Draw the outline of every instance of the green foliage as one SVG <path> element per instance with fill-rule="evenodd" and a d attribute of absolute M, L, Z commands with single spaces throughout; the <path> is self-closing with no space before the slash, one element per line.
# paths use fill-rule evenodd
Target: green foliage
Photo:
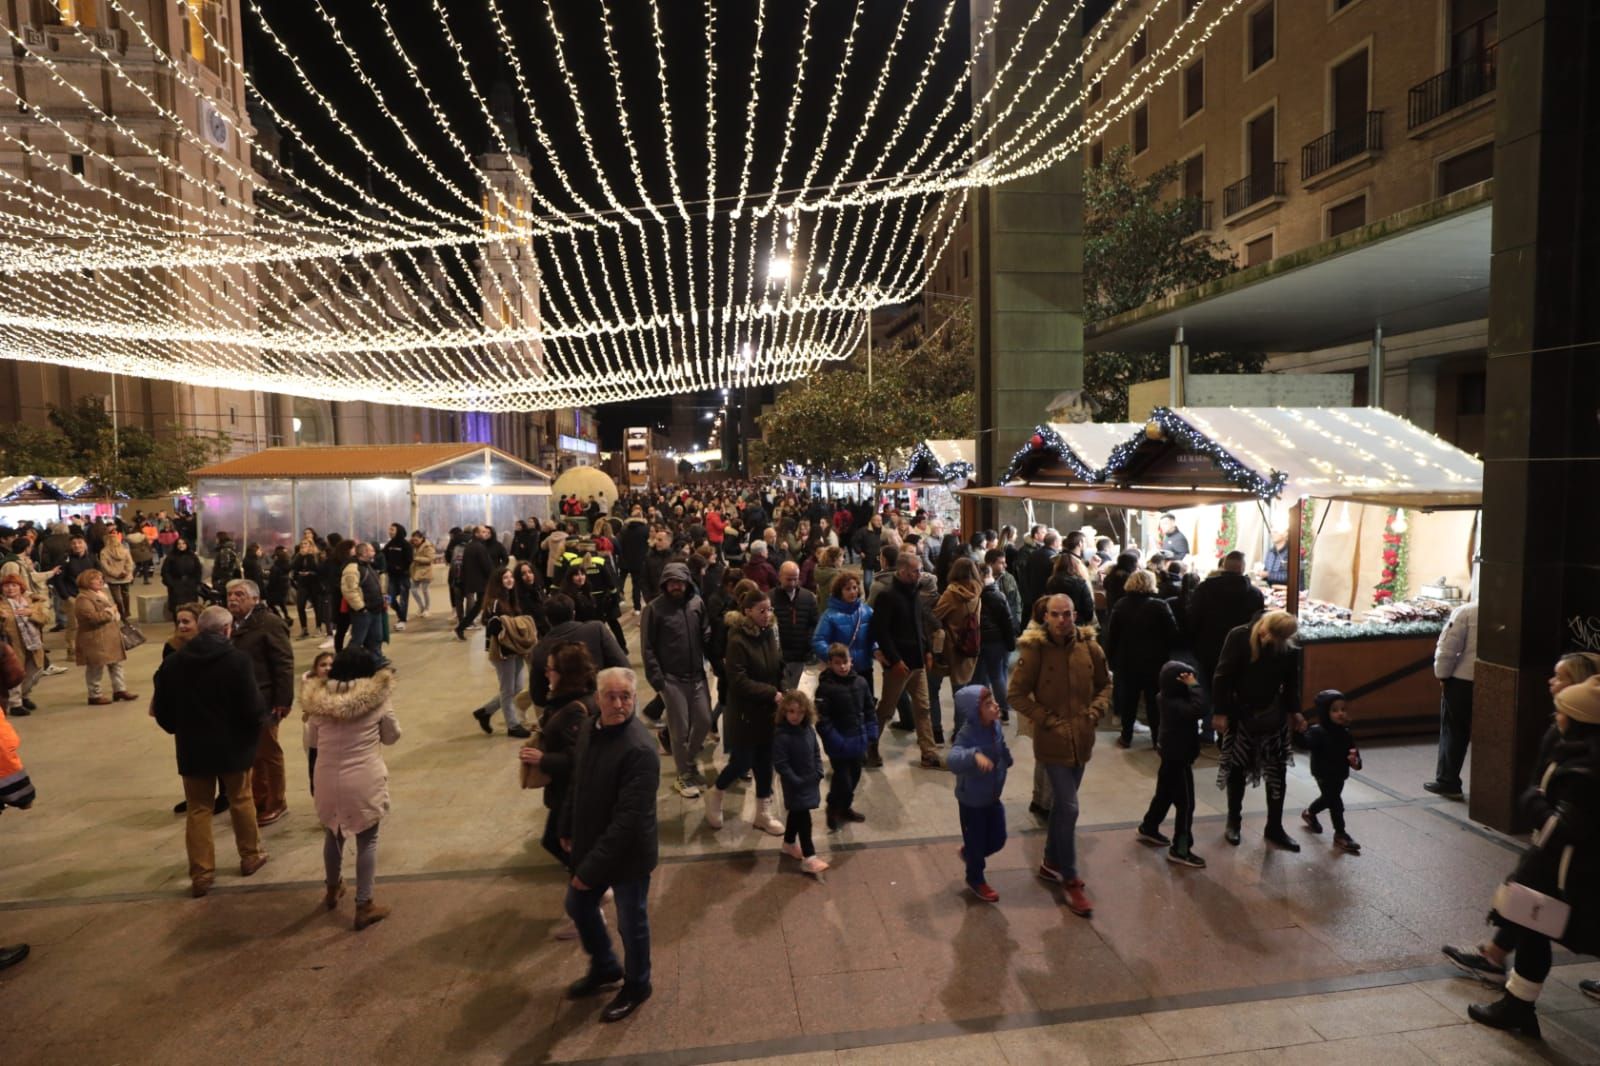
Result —
<path fill-rule="evenodd" d="M 1225 276 L 1237 268 L 1227 244 L 1204 237 L 1191 238 L 1199 202 L 1191 198 L 1166 198 L 1164 192 L 1180 178 L 1180 164 L 1171 163 L 1140 179 L 1129 167 L 1130 152 L 1126 145 L 1111 150 L 1100 167 L 1087 169 L 1084 176 L 1084 234 L 1085 322 L 1098 322 L 1175 292 Z M 1101 352 L 1085 356 L 1084 387 L 1101 421 L 1126 421 L 1128 386 L 1167 375 L 1168 354 L 1147 352 Z M 1195 373 L 1252 373 L 1261 371 L 1266 356 L 1259 353 L 1191 353 L 1191 370 Z"/>
<path fill-rule="evenodd" d="M 173 423 L 158 437 L 137 426 L 121 426 L 114 433 L 111 417 L 96 401 L 85 399 L 68 408 L 50 406 L 49 430 L 19 425 L 0 427 L 0 470 L 6 473 L 88 477 L 108 488 L 135 498 L 162 496 L 188 483 L 188 472 L 226 455 L 231 446 L 227 438 L 198 436 Z"/>
<path fill-rule="evenodd" d="M 0 474 L 15 476 L 34 474 L 57 474 L 56 466 L 62 462 L 63 441 L 60 433 L 18 423 L 0 426 Z"/>
<path fill-rule="evenodd" d="M 759 466 L 773 467 L 785 461 L 835 470 L 856 470 L 869 459 L 888 461 L 890 453 L 906 451 L 920 440 L 971 436 L 976 422 L 974 338 L 969 304 L 950 304 L 951 314 L 924 334 L 919 330 L 902 344 L 873 350 L 871 391 L 867 385 L 867 361 L 864 347 L 837 366 L 827 368 L 783 390 L 772 410 L 759 418 L 765 441 L 752 443 L 752 459 Z"/>

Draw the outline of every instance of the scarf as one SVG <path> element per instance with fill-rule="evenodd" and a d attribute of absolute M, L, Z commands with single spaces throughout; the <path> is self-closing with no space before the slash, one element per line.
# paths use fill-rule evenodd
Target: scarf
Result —
<path fill-rule="evenodd" d="M 25 650 L 32 652 L 42 649 L 42 637 L 36 625 L 29 616 L 31 602 L 25 597 L 21 599 L 7 599 L 17 624 Z"/>

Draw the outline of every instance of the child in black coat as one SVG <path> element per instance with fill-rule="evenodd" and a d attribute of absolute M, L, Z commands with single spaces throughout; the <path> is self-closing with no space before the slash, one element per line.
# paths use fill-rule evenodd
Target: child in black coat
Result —
<path fill-rule="evenodd" d="M 1305 738 L 1311 753 L 1311 772 L 1319 787 L 1320 795 L 1302 814 L 1302 821 L 1312 833 L 1322 833 L 1322 826 L 1317 816 L 1323 810 L 1327 811 L 1333 824 L 1335 847 L 1351 855 L 1360 854 L 1360 847 L 1346 832 L 1342 791 L 1352 769 L 1362 769 L 1362 761 L 1348 726 L 1350 718 L 1344 693 L 1331 689 L 1317 693 L 1315 705 L 1318 722 L 1306 731 Z"/>
<path fill-rule="evenodd" d="M 814 725 L 816 712 L 811 699 L 798 689 L 782 693 L 776 714 L 776 730 L 773 742 L 772 767 L 781 782 L 787 816 L 782 854 L 801 861 L 801 871 L 818 876 L 830 867 L 828 863 L 815 854 L 811 830 L 811 811 L 820 805 L 820 783 L 824 776 L 821 753 Z"/>
<path fill-rule="evenodd" d="M 1200 751 L 1199 730 L 1209 711 L 1192 666 L 1180 661 L 1169 661 L 1160 670 L 1158 686 L 1159 730 L 1155 732 L 1161 758 L 1154 797 L 1137 831 L 1139 841 L 1154 846 L 1167 846 L 1168 861 L 1194 868 L 1205 868 L 1206 862 L 1192 850 L 1195 796 L 1192 766 Z M 1175 810 L 1175 833 L 1170 840 L 1159 831 L 1169 809 Z"/>
<path fill-rule="evenodd" d="M 817 730 L 832 767 L 832 777 L 827 795 L 826 814 L 828 831 L 833 832 L 841 823 L 865 821 L 865 816 L 853 809 L 853 800 L 869 748 L 878 738 L 878 725 L 869 681 L 853 669 L 850 649 L 841 642 L 829 646 L 827 667 L 820 675 L 816 692 Z"/>

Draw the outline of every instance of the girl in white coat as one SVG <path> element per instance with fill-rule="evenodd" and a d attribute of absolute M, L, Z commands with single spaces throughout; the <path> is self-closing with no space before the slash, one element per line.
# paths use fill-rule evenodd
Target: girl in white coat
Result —
<path fill-rule="evenodd" d="M 395 674 L 389 669 L 378 669 L 376 659 L 364 648 L 348 648 L 335 659 L 326 681 L 309 680 L 304 684 L 302 704 L 309 745 L 318 751 L 314 773 L 316 814 L 325 828 L 326 909 L 334 910 L 346 890 L 341 875 L 343 846 L 347 833 L 356 837 L 357 867 L 356 911 L 354 928 L 358 931 L 387 917 L 391 909 L 373 902 L 379 822 L 389 812 L 388 773 L 379 746 L 396 744 L 402 733 L 390 705 Z"/>

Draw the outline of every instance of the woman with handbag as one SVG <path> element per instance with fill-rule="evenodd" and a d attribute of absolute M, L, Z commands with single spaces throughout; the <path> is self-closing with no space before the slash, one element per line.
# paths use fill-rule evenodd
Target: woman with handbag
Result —
<path fill-rule="evenodd" d="M 530 635 L 536 640 L 531 621 L 524 616 L 518 603 L 515 573 L 502 565 L 494 571 L 483 593 L 482 619 L 484 626 L 486 650 L 498 680 L 498 699 L 472 712 L 482 730 L 492 734 L 491 720 L 497 704 L 506 723 L 508 736 L 526 739 L 532 734 L 521 720 L 514 699 L 526 684 L 527 653 L 532 645 L 523 638 Z M 527 627 L 520 627 L 509 624 L 512 619 L 526 619 Z"/>
<path fill-rule="evenodd" d="M 106 588 L 103 575 L 97 570 L 86 570 L 79 574 L 77 582 L 78 594 L 74 602 L 77 624 L 76 658 L 84 666 L 90 705 L 107 705 L 116 700 L 132 701 L 138 696 L 127 691 L 124 670 L 126 651 L 123 620 Z M 113 693 L 109 698 L 102 694 L 102 677 L 109 670 Z M 144 641 L 140 633 L 134 646 Z"/>
<path fill-rule="evenodd" d="M 1225 639 L 1213 680 L 1214 727 L 1219 736 L 1218 787 L 1226 789 L 1228 808 L 1225 837 L 1230 846 L 1241 844 L 1242 804 L 1246 783 L 1266 786 L 1267 822 L 1263 838 L 1286 851 L 1299 852 L 1300 846 L 1284 829 L 1282 817 L 1286 788 L 1286 769 L 1292 762 L 1290 731 L 1303 732 L 1306 724 L 1298 709 L 1298 661 L 1293 640 L 1298 628 L 1297 620 L 1285 611 L 1266 611 L 1251 624 L 1234 628 Z"/>
<path fill-rule="evenodd" d="M 582 643 L 566 642 L 556 646 L 546 660 L 545 673 L 551 695 L 540 721 L 537 734 L 524 745 L 519 754 L 525 788 L 539 787 L 543 781 L 546 823 L 541 840 L 542 846 L 564 866 L 570 866 L 570 855 L 562 845 L 559 830 L 564 805 L 568 796 L 573 753 L 583 726 L 595 712 L 596 671 L 587 648 Z M 576 936 L 576 927 L 569 923 L 554 934 L 557 939 L 570 939 Z"/>
<path fill-rule="evenodd" d="M 28 591 L 26 579 L 23 573 L 12 571 L 0 578 L 0 633 L 17 653 L 22 662 L 24 674 L 20 683 L 10 689 L 7 710 L 11 716 L 28 716 L 36 707 L 29 695 L 45 667 L 44 634 L 50 626 L 52 614 L 48 600 L 43 594 Z"/>

